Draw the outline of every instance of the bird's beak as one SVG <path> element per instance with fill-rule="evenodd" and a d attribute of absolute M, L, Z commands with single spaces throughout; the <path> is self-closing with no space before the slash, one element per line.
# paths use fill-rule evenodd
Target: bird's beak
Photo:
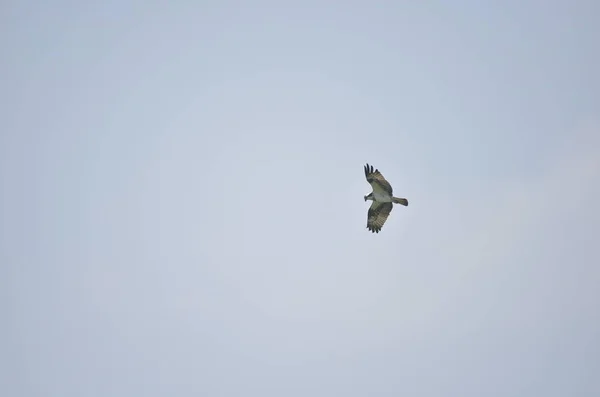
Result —
<path fill-rule="evenodd" d="M 364 196 L 364 200 L 366 203 L 367 199 L 367 196 Z"/>

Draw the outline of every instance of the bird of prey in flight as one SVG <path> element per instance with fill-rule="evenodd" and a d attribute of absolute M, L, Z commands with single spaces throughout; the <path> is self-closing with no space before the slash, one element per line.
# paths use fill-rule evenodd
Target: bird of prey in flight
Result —
<path fill-rule="evenodd" d="M 393 207 L 393 204 L 400 204 L 404 206 L 408 206 L 408 199 L 393 197 L 393 191 L 392 187 L 379 171 L 378 169 L 374 169 L 372 165 L 366 164 L 364 168 L 366 179 L 373 189 L 371 193 L 364 197 L 365 201 L 369 200 L 373 201 L 368 211 L 367 228 L 374 233 L 379 233 L 387 219 Z"/>

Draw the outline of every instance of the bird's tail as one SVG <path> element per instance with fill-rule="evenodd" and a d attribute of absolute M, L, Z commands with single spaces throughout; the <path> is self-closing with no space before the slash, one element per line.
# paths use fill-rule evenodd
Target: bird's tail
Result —
<path fill-rule="evenodd" d="M 402 198 L 392 197 L 392 199 L 393 203 L 400 204 L 404 206 L 408 206 L 408 200 L 406 198 Z"/>

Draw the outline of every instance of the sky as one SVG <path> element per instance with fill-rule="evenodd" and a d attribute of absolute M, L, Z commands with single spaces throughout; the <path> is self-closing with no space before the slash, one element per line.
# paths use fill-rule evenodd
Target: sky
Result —
<path fill-rule="evenodd" d="M 17 397 L 142 396 L 503 396 L 600 396 L 600 209 L 600 102 L 598 1 L 315 1 L 187 1 L 21 2 L 7 0 L 0 7 L 1 76 L 0 117 L 0 395 Z M 366 230 L 368 184 L 362 169 L 366 162 L 379 169 L 409 206 L 396 206 L 379 235 Z"/>

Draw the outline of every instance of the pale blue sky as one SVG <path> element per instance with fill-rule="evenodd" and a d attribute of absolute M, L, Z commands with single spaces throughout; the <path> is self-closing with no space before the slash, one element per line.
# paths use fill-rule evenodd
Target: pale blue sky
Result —
<path fill-rule="evenodd" d="M 462 396 L 600 396 L 600 210 L 600 96 L 599 3 L 591 1 L 382 1 L 124 2 L 8 1 L 1 5 L 0 176 L 0 284 L 3 325 L 0 329 L 0 396 L 80 397 L 85 396 Z M 367 232 L 365 194 L 371 192 L 361 168 L 367 161 L 379 169 L 410 206 L 395 208 L 380 234 Z"/>

